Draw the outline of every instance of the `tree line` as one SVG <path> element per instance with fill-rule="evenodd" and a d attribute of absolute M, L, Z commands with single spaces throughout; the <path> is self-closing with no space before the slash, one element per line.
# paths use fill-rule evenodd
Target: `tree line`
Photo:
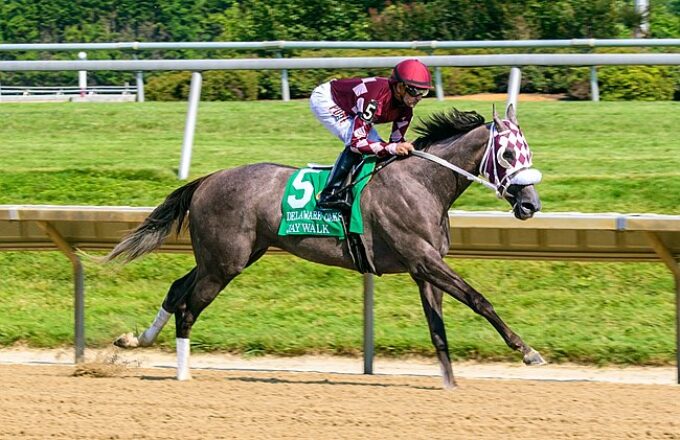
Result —
<path fill-rule="evenodd" d="M 65 0 L 4 0 L 0 5 L 0 42 L 5 43 L 43 43 L 141 41 L 167 42 L 190 41 L 343 40 L 433 40 L 613 38 L 629 38 L 642 19 L 633 9 L 633 0 L 554 0 L 547 2 L 539 0 L 437 0 L 416 2 L 406 1 L 348 0 L 341 2 L 332 0 Z M 651 0 L 649 18 L 651 24 L 649 37 L 657 38 L 677 38 L 680 33 L 680 0 Z"/>
<path fill-rule="evenodd" d="M 0 43 L 78 43 L 134 41 L 151 42 L 308 40 L 345 41 L 479 40 L 524 39 L 632 38 L 644 18 L 634 10 L 633 0 L 448 0 L 415 1 L 351 0 L 340 2 L 333 0 L 5 0 L 0 3 Z M 680 0 L 651 0 L 648 18 L 650 38 L 680 38 Z M 0 73 L 1 83 L 32 85 L 42 85 L 46 83 L 75 84 L 73 72 L 28 72 L 24 73 Z M 135 55 L 141 58 L 196 58 L 260 56 L 272 56 L 272 53 L 258 52 L 176 50 L 172 51 L 141 51 Z M 73 52 L 1 52 L 0 59 L 75 59 Z M 131 74 L 123 72 L 98 72 L 91 75 L 92 82 L 99 84 L 119 84 L 132 78 Z M 256 87 L 258 97 L 275 97 L 277 86 L 268 84 L 270 76 L 262 75 Z M 90 59 L 129 59 L 133 55 L 119 51 L 98 51 L 88 53 Z M 394 51 L 379 53 L 334 51 L 336 56 L 377 55 L 403 55 Z M 492 79 L 493 84 L 481 87 L 480 91 L 503 85 Z M 300 56 L 302 52 L 287 51 L 285 56 Z"/>

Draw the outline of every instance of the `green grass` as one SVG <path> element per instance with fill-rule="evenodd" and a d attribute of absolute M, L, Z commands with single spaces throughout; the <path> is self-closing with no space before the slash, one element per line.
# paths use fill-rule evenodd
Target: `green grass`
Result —
<path fill-rule="evenodd" d="M 146 103 L 142 104 L 0 104 L 0 203 L 154 206 L 181 183 L 176 180 L 187 103 Z M 490 299 L 506 322 L 550 360 L 596 363 L 670 364 L 674 361 L 674 298 L 672 277 L 663 264 L 625 264 L 448 260 L 453 267 Z M 669 102 L 521 102 L 519 120 L 534 152 L 534 163 L 545 175 L 539 188 L 545 211 L 680 213 L 680 159 L 675 128 L 680 125 L 680 103 Z M 289 256 L 268 256 L 234 281 L 202 315 L 191 336 L 198 349 L 258 354 L 357 353 L 361 350 L 362 280 L 356 273 L 308 263 Z M 190 177 L 241 164 L 263 161 L 300 165 L 310 162 L 333 162 L 341 147 L 312 117 L 306 102 L 201 103 Z M 72 295 L 71 270 L 68 261 L 59 253 L 28 253 L 0 252 L 0 299 L 6 315 L 0 322 L 0 346 L 21 343 L 44 348 L 72 343 Z M 153 317 L 171 282 L 193 266 L 189 255 L 154 255 L 126 266 L 103 267 L 86 262 L 86 328 L 88 345 L 105 346 L 121 332 L 143 328 Z M 381 277 L 376 283 L 376 349 L 381 354 L 433 353 L 415 285 L 407 275 Z M 503 343 L 490 325 L 465 307 L 447 297 L 444 311 L 454 358 L 519 359 Z M 473 186 L 453 207 L 468 210 L 508 210 L 507 205 L 480 186 Z M 490 102 L 455 102 L 456 107 L 490 116 Z M 453 105 L 428 99 L 415 112 L 422 117 Z M 174 341 L 172 324 L 161 335 L 160 344 L 170 347 Z"/>

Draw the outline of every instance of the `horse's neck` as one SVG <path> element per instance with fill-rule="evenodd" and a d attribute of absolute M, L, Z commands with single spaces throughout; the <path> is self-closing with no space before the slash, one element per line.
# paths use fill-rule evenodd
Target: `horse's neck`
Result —
<path fill-rule="evenodd" d="M 477 173 L 480 164 L 488 141 L 489 133 L 489 129 L 486 125 L 482 125 L 456 138 L 451 139 L 439 142 L 430 147 L 429 152 L 436 155 L 449 162 L 460 167 L 473 174 Z"/>
<path fill-rule="evenodd" d="M 433 145 L 427 151 L 465 170 L 473 175 L 477 175 L 489 136 L 489 129 L 487 125 L 482 125 L 457 138 L 440 142 Z M 440 165 L 431 162 L 422 165 L 427 167 L 433 182 L 432 188 L 441 200 L 444 209 L 448 210 L 451 205 L 467 188 L 471 182 L 464 176 Z"/>

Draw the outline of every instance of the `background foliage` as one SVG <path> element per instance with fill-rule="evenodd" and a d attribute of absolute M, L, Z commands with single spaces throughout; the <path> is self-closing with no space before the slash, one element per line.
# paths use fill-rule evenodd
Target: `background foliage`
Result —
<path fill-rule="evenodd" d="M 547 2 L 536 0 L 489 0 L 474 2 L 460 0 L 404 1 L 350 0 L 340 3 L 329 0 L 190 0 L 4 0 L 0 5 L 0 43 L 57 43 L 135 41 L 158 42 L 308 40 L 378 40 L 382 41 L 441 40 L 608 38 L 630 38 L 641 19 L 633 10 L 633 2 L 626 0 L 558 0 Z M 614 70 L 602 76 L 602 99 L 672 99 L 680 94 L 680 73 L 676 66 L 636 70 L 627 74 Z M 256 75 L 227 74 L 210 79 L 211 90 L 206 99 L 229 100 L 278 98 L 280 85 L 279 72 L 263 72 Z M 587 98 L 587 71 L 564 68 L 525 68 L 522 87 L 525 92 L 564 93 L 575 99 Z M 446 94 L 466 94 L 504 90 L 507 75 L 503 69 L 443 69 Z M 133 53 L 110 51 L 89 52 L 89 59 L 132 58 L 188 58 L 273 57 L 273 52 L 170 50 Z M 655 0 L 650 3 L 650 38 L 680 38 L 680 0 Z M 76 85 L 77 79 L 71 72 L 0 73 L 0 82 L 13 85 Z M 185 74 L 163 73 L 149 82 L 148 97 L 163 100 L 181 99 L 187 90 Z M 345 76 L 353 72 L 305 71 L 291 74 L 291 97 L 306 97 L 317 83 L 331 76 Z M 419 55 L 425 52 L 313 51 L 288 51 L 283 56 Z M 74 59 L 75 52 L 2 52 L 0 59 Z M 91 72 L 91 85 L 110 85 L 133 81 L 133 74 L 126 72 Z M 450 54 L 477 53 L 481 51 L 436 51 Z"/>

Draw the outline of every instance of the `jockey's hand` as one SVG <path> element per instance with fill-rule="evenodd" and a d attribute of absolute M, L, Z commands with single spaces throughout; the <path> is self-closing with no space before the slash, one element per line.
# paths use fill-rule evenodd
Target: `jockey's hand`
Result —
<path fill-rule="evenodd" d="M 395 154 L 400 156 L 404 156 L 410 154 L 414 149 L 413 145 L 409 142 L 398 142 L 395 149 Z"/>

